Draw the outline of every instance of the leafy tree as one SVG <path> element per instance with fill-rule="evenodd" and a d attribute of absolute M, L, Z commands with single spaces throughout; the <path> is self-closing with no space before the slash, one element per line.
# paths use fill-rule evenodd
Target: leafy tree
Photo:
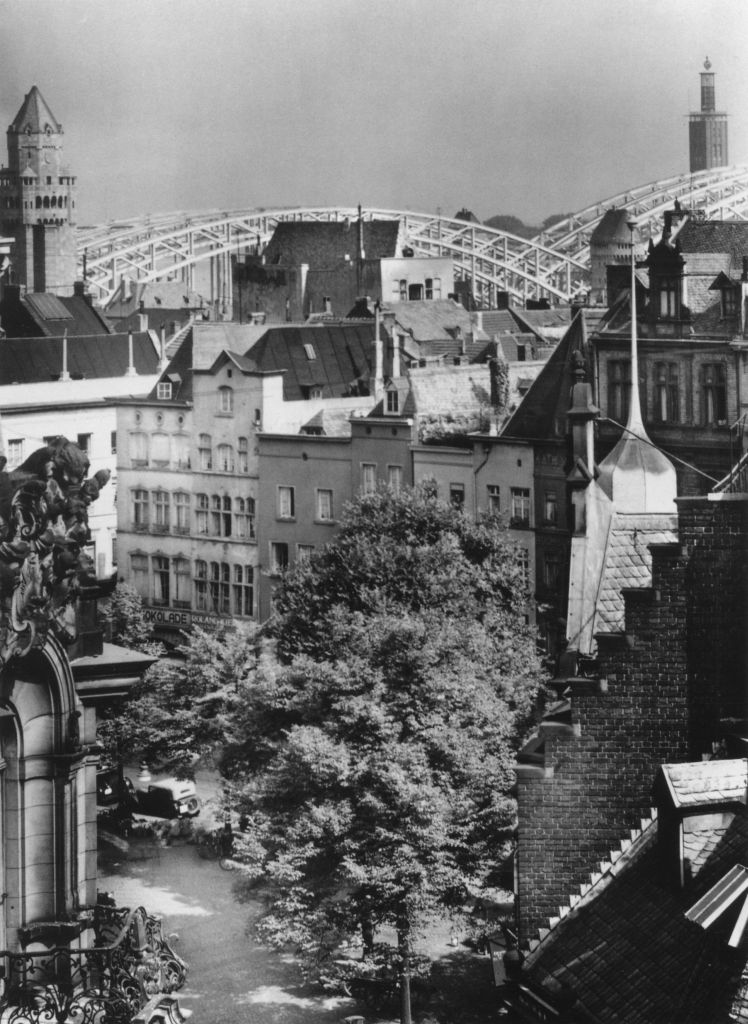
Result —
<path fill-rule="evenodd" d="M 275 615 L 266 631 L 276 641 L 280 664 L 267 659 L 243 682 L 230 724 L 222 770 L 245 783 L 242 796 L 255 826 L 243 852 L 250 878 L 260 873 L 274 885 L 275 901 L 260 930 L 266 940 L 279 945 L 290 940 L 320 967 L 344 937 L 358 932 L 367 953 L 373 953 L 375 931 L 390 927 L 396 934 L 401 976 L 401 1020 L 410 1021 L 409 975 L 414 933 L 426 920 L 462 905 L 467 887 L 484 885 L 507 847 L 515 817 L 510 797 L 513 754 L 529 716 L 540 679 L 532 632 L 524 623 L 523 577 L 512 543 L 495 519 L 477 524 L 424 489 L 396 494 L 385 490 L 361 498 L 348 508 L 338 536 L 321 554 L 286 577 L 275 597 Z"/>
<path fill-rule="evenodd" d="M 210 758 L 222 741 L 227 720 L 231 715 L 241 680 L 254 670 L 255 648 L 247 631 L 219 628 L 215 630 L 195 629 L 173 655 L 165 658 L 162 647 L 146 639 L 150 631 L 144 616 L 141 598 L 133 589 L 120 584 L 104 612 L 112 639 L 159 658 L 121 704 L 106 711 L 98 721 L 99 737 L 109 758 L 115 762 L 143 761 L 158 769 L 175 773 L 180 777 L 193 777 L 196 760 Z"/>

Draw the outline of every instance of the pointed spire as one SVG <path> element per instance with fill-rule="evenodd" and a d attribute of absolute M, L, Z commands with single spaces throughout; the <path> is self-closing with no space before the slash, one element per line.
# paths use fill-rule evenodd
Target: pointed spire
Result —
<path fill-rule="evenodd" d="M 28 129 L 33 133 L 41 133 L 46 131 L 48 126 L 52 132 L 62 133 L 62 125 L 57 121 L 43 97 L 37 86 L 33 86 L 29 93 L 25 95 L 24 101 L 18 113 L 10 126 L 9 131 L 21 133 Z"/>

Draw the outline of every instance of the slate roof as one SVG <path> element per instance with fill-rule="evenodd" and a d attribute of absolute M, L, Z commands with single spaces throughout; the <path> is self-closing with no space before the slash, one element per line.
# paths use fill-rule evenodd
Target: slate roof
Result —
<path fill-rule="evenodd" d="M 556 426 L 559 420 L 562 424 L 570 406 L 571 390 L 574 381 L 575 353 L 580 352 L 586 364 L 589 352 L 588 340 L 590 317 L 590 311 L 581 308 L 575 317 L 564 336 L 546 362 L 519 407 L 501 431 L 504 436 L 526 440 L 547 440 L 559 435 Z"/>
<path fill-rule="evenodd" d="M 484 310 L 481 315 L 483 331 L 491 337 L 498 334 L 513 333 L 520 329 L 510 309 L 504 309 L 500 310 Z"/>
<path fill-rule="evenodd" d="M 7 337 L 28 338 L 62 336 L 66 330 L 69 337 L 112 333 L 110 326 L 104 318 L 83 296 L 58 296 L 46 293 L 30 293 L 20 296 L 9 289 L 0 301 L 0 319 Z"/>
<path fill-rule="evenodd" d="M 0 342 L 0 385 L 58 380 L 62 370 L 63 338 L 47 338 L 5 339 Z M 129 363 L 129 337 L 122 335 L 96 335 L 87 337 L 69 337 L 67 341 L 67 357 L 68 371 L 73 378 L 79 376 L 85 379 L 125 376 Z M 133 358 L 138 374 L 153 374 L 157 372 L 158 354 L 148 333 L 133 334 Z"/>
<path fill-rule="evenodd" d="M 252 347 L 249 354 L 260 371 L 285 370 L 283 389 L 286 402 L 306 398 L 306 388 L 321 387 L 323 397 L 340 397 L 351 393 L 356 382 L 362 380 L 367 388 L 372 366 L 375 322 L 362 322 L 355 325 L 286 326 L 269 328 Z M 315 358 L 309 358 L 305 346 L 309 346 Z"/>
<path fill-rule="evenodd" d="M 625 627 L 625 610 L 622 590 L 647 587 L 651 585 L 651 553 L 648 545 L 677 542 L 677 514 L 634 514 L 614 513 L 607 540 L 602 577 L 596 607 L 593 633 L 623 632 Z"/>
<path fill-rule="evenodd" d="M 123 280 L 107 304 L 105 311 L 107 316 L 113 320 L 128 317 L 138 312 L 142 301 L 146 312 L 159 309 L 182 310 L 199 309 L 205 304 L 200 294 L 187 288 L 184 283 L 177 281 L 143 282 Z"/>
<path fill-rule="evenodd" d="M 550 993 L 568 985 L 577 995 L 579 1016 L 605 1024 L 726 1024 L 730 1021 L 748 1022 L 748 982 L 745 941 L 736 951 L 726 944 L 741 901 L 706 930 L 685 918 L 685 911 L 735 864 L 745 861 L 748 844 L 748 818 L 738 813 L 723 832 L 693 883 L 682 892 L 660 881 L 660 852 L 657 847 L 657 825 L 650 827 L 633 846 L 615 877 L 592 899 L 566 915 L 525 960 L 524 975 L 535 987 L 545 985 Z"/>
<path fill-rule="evenodd" d="M 145 311 L 148 318 L 148 329 L 160 332 L 163 327 L 168 334 L 172 329 L 172 325 L 176 324 L 177 330 L 188 324 L 193 313 L 192 309 L 180 308 L 174 308 L 152 307 Z M 123 318 L 115 320 L 113 326 L 116 333 L 126 333 L 133 330 L 138 330 L 140 325 L 140 311 Z"/>
<path fill-rule="evenodd" d="M 305 262 L 314 270 L 332 267 L 348 256 L 353 260 L 358 257 L 358 220 L 352 219 L 348 221 L 330 222 L 303 221 L 278 223 L 264 251 L 265 264 L 297 265 Z M 363 240 L 366 259 L 382 259 L 396 256 L 400 225 L 398 220 L 365 220 L 363 224 Z"/>
<path fill-rule="evenodd" d="M 715 220 L 697 221 L 689 216 L 676 234 L 684 257 L 689 253 L 725 253 L 738 257 L 748 254 L 748 222 L 744 221 Z"/>
<path fill-rule="evenodd" d="M 393 303 L 387 306 L 387 312 L 393 315 L 398 326 L 410 334 L 417 343 L 443 341 L 454 344 L 455 354 L 459 353 L 460 345 L 455 339 L 459 329 L 466 341 L 472 336 L 477 336 L 484 342 L 488 340 L 488 335 L 474 327 L 470 313 L 460 304 L 451 299 L 428 300 Z"/>
<path fill-rule="evenodd" d="M 748 760 L 741 759 L 726 761 L 719 760 L 680 764 L 665 764 L 660 767 L 668 787 L 674 806 L 680 808 L 734 802 L 746 803 L 746 792 L 748 788 Z"/>

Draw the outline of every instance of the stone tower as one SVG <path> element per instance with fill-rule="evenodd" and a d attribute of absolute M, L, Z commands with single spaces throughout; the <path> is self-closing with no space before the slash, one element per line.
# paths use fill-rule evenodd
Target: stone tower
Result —
<path fill-rule="evenodd" d="M 0 235 L 15 239 L 11 281 L 30 291 L 47 292 L 62 295 L 72 295 L 76 271 L 75 230 L 75 179 L 63 162 L 62 128 L 35 85 L 26 96 L 20 110 L 7 131 L 8 167 L 0 169 Z"/>
<path fill-rule="evenodd" d="M 715 75 L 711 71 L 711 64 L 707 56 L 704 65 L 704 71 L 700 73 L 701 83 L 700 89 L 701 107 L 700 112 L 692 112 L 689 116 L 689 137 L 690 171 L 694 172 L 728 165 L 727 113 L 718 112 L 715 107 Z"/>

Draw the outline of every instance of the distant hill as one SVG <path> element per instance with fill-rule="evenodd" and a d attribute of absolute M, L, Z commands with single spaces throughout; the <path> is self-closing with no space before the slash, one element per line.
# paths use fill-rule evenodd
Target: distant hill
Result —
<path fill-rule="evenodd" d="M 569 214 L 553 214 L 544 220 L 541 226 L 529 226 L 514 215 L 496 215 L 486 220 L 485 225 L 495 229 L 505 231 L 526 238 L 530 238 L 549 228 L 557 222 L 566 218 Z"/>

